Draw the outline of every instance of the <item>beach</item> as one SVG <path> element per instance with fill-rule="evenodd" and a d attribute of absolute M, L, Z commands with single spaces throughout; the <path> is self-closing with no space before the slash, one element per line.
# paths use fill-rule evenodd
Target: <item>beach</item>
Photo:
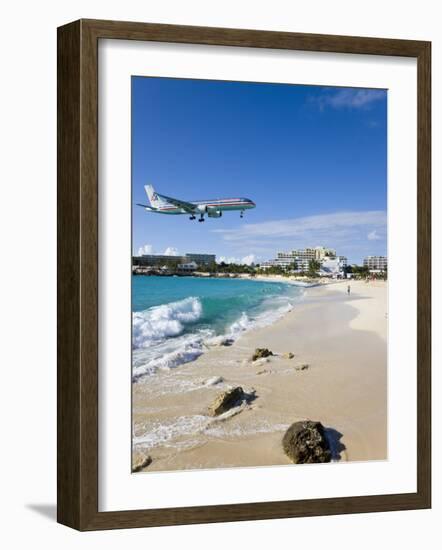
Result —
<path fill-rule="evenodd" d="M 332 448 L 333 460 L 350 461 L 385 460 L 387 456 L 387 284 L 382 281 L 341 281 L 302 289 L 303 294 L 294 306 L 275 318 L 272 323 L 254 326 L 231 341 L 215 341 L 193 360 L 176 368 L 162 369 L 133 383 L 133 430 L 134 454 L 148 454 L 152 460 L 144 471 L 166 471 L 192 469 L 291 464 L 282 449 L 281 440 L 287 428 L 295 421 L 307 419 L 320 421 L 326 429 Z M 208 409 L 218 395 L 227 389 L 239 386 L 251 397 L 250 402 L 217 417 L 209 416 Z M 274 356 L 252 362 L 251 357 L 256 348 L 269 348 Z M 346 292 L 350 283 L 351 293 Z"/>

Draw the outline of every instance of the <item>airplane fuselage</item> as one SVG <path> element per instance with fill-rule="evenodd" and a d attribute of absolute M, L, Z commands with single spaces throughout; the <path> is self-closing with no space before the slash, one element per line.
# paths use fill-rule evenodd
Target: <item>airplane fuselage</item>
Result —
<path fill-rule="evenodd" d="M 256 207 L 255 203 L 251 200 L 246 198 L 229 198 L 198 201 L 190 201 L 179 199 L 161 194 L 155 191 L 152 185 L 146 185 L 145 190 L 151 205 L 137 204 L 143 207 L 146 211 L 160 214 L 179 215 L 189 215 L 190 220 L 195 220 L 197 214 L 199 217 L 198 221 L 203 222 L 205 214 L 210 218 L 220 218 L 224 211 L 240 211 L 240 217 L 242 218 L 245 210 L 251 209 Z"/>
<path fill-rule="evenodd" d="M 249 199 L 245 198 L 231 198 L 227 199 L 217 199 L 205 201 L 188 201 L 195 206 L 195 213 L 204 213 L 209 215 L 219 213 L 225 211 L 242 211 L 255 208 L 255 203 Z M 188 211 L 171 204 L 163 204 L 165 205 L 158 206 L 156 210 L 158 213 L 175 215 L 188 214 Z"/>

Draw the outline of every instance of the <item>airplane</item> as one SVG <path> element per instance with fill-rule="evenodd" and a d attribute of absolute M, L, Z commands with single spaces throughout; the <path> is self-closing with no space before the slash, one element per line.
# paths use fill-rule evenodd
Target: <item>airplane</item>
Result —
<path fill-rule="evenodd" d="M 256 204 L 252 200 L 245 198 L 235 198 L 219 199 L 200 201 L 185 201 L 166 196 L 156 192 L 152 185 L 146 185 L 145 190 L 151 206 L 137 203 L 137 206 L 141 206 L 147 211 L 162 214 L 177 215 L 190 214 L 189 220 L 195 220 L 197 214 L 199 217 L 198 222 L 205 222 L 204 217 L 206 213 L 209 218 L 220 218 L 224 211 L 230 211 L 239 210 L 241 219 L 245 210 L 255 208 Z"/>

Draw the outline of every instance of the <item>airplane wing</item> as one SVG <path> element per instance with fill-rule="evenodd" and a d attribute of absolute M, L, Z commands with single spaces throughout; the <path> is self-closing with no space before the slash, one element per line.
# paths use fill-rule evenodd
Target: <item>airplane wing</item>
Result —
<path fill-rule="evenodd" d="M 156 193 L 158 197 L 175 206 L 184 210 L 189 213 L 193 213 L 197 210 L 197 206 L 191 203 L 177 199 L 162 195 L 158 193 Z"/>

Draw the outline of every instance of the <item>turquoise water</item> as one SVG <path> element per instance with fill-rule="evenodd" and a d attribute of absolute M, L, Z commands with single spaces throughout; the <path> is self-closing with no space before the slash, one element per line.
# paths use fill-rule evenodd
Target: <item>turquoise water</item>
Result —
<path fill-rule="evenodd" d="M 153 374 L 158 368 L 169 369 L 193 360 L 203 353 L 208 346 L 219 344 L 222 339 L 233 341 L 243 332 L 255 326 L 262 326 L 273 322 L 291 309 L 302 293 L 302 289 L 291 284 L 247 280 L 180 277 L 132 276 L 132 300 L 133 322 L 132 338 L 133 356 L 133 372 L 135 381 L 147 374 Z"/>

